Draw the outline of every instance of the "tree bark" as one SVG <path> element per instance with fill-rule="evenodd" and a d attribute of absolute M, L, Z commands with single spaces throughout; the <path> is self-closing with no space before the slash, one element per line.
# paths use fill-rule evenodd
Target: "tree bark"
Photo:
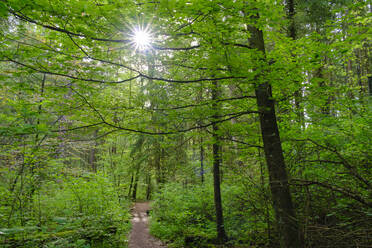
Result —
<path fill-rule="evenodd" d="M 295 18 L 296 13 L 295 4 L 295 0 L 287 0 L 286 4 L 287 12 L 287 17 L 289 21 L 288 31 L 288 35 L 292 40 L 296 40 L 297 38 L 297 34 Z M 297 121 L 304 130 L 305 127 L 305 116 L 303 107 L 301 107 L 301 104 L 303 92 L 302 86 L 301 88 L 301 82 L 297 82 L 300 86 L 298 90 L 295 91 L 294 96 L 294 106 L 296 111 L 297 117 Z"/>
<path fill-rule="evenodd" d="M 146 181 L 147 185 L 146 192 L 146 200 L 150 200 L 151 198 L 151 190 L 152 192 L 151 187 L 152 189 L 151 184 L 151 175 L 149 171 L 146 175 Z"/>
<path fill-rule="evenodd" d="M 200 141 L 200 170 L 201 182 L 203 185 L 204 181 L 204 152 L 203 139 L 201 136 Z"/>
<path fill-rule="evenodd" d="M 133 171 L 131 174 L 131 179 L 129 188 L 128 193 L 128 197 L 130 197 L 132 191 L 133 181 L 134 180 Z"/>
<path fill-rule="evenodd" d="M 288 32 L 288 36 L 295 40 L 296 38 L 296 31 L 295 22 L 294 18 L 296 13 L 295 10 L 294 4 L 294 0 L 287 0 L 287 4 L 286 5 L 288 13 L 287 14 L 289 21 Z"/>
<path fill-rule="evenodd" d="M 161 187 L 163 183 L 162 169 L 161 164 L 161 148 L 158 140 L 156 140 L 156 142 L 154 146 L 154 163 L 156 171 L 156 182 L 158 187 L 161 188 Z"/>
<path fill-rule="evenodd" d="M 204 159 L 205 153 L 203 141 L 203 129 L 200 129 L 200 166 L 200 170 L 201 182 L 203 185 L 204 181 Z M 200 88 L 200 89 L 198 93 L 197 102 L 200 103 L 203 99 L 203 86 L 201 83 Z M 203 122 L 202 118 L 198 121 L 198 125 L 202 126 L 203 124 Z"/>
<path fill-rule="evenodd" d="M 94 132 L 93 136 L 94 138 L 94 145 L 89 151 L 89 158 L 88 156 L 89 165 L 91 166 L 91 170 L 96 173 L 97 171 L 97 160 L 96 156 L 98 144 L 98 139 L 97 141 L 98 133 L 99 130 L 97 128 Z"/>
<path fill-rule="evenodd" d="M 297 248 L 302 247 L 301 237 L 291 198 L 288 182 L 288 178 L 279 133 L 276 116 L 274 102 L 272 97 L 271 86 L 268 82 L 259 83 L 255 88 L 255 94 L 256 94 L 258 110 L 261 112 L 259 116 L 265 156 L 269 173 L 269 180 L 273 203 L 280 240 L 280 246 L 287 248 Z M 249 40 L 252 48 L 262 53 L 261 59 L 266 61 L 265 54 L 265 46 L 262 31 L 256 27 L 250 25 L 249 29 L 251 36 Z M 259 16 L 257 15 L 253 17 L 255 21 Z"/>
<path fill-rule="evenodd" d="M 213 143 L 212 147 L 213 153 L 213 168 L 214 190 L 214 199 L 216 215 L 217 233 L 217 242 L 221 244 L 225 242 L 227 238 L 224 227 L 223 213 L 221 196 L 220 183 L 220 175 L 221 153 L 221 147 L 220 140 L 218 132 L 219 128 L 217 123 L 212 125 L 213 133 L 212 132 Z M 214 112 L 213 116 L 213 120 L 216 121 L 219 119 L 218 114 L 219 107 L 216 101 L 219 97 L 219 84 L 215 81 L 212 88 L 212 98 L 213 102 L 212 107 Z"/>
<path fill-rule="evenodd" d="M 138 165 L 136 171 L 134 182 L 133 186 L 132 199 L 135 200 L 136 200 L 137 196 L 137 192 L 139 177 L 140 165 Z"/>

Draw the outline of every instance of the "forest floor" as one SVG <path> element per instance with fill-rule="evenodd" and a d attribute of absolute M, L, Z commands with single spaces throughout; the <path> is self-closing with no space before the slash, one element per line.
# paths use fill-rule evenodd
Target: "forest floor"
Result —
<path fill-rule="evenodd" d="M 132 212 L 133 217 L 131 221 L 132 225 L 132 229 L 130 234 L 129 243 L 129 248 L 167 248 L 161 241 L 156 239 L 150 235 L 149 231 L 148 222 L 148 212 L 150 208 L 149 202 L 139 202 L 134 204 L 134 208 Z"/>

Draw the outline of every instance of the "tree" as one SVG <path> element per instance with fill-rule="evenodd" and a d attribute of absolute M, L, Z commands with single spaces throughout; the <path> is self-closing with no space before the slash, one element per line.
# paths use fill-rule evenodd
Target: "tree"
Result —
<path fill-rule="evenodd" d="M 2 21 L 0 48 L 2 95 L 0 106 L 1 169 L 6 171 L 4 177 L 0 177 L 5 213 L 0 221 L 10 227 L 20 224 L 24 226 L 34 223 L 37 211 L 39 225 L 53 221 L 42 212 L 42 193 L 49 190 L 56 195 L 73 195 L 79 203 L 75 210 L 82 213 L 93 196 L 87 196 L 75 186 L 109 180 L 105 187 L 115 190 L 110 201 L 151 197 L 165 200 L 160 203 L 169 213 L 153 219 L 159 222 L 157 234 L 179 233 L 170 240 L 181 240 L 180 244 L 215 241 L 220 244 L 226 241 L 255 245 L 280 243 L 281 247 L 322 246 L 352 241 L 337 240 L 335 233 L 356 237 L 352 229 L 364 230 L 368 212 L 371 174 L 369 170 L 369 100 L 368 91 L 370 39 L 370 7 L 367 1 L 354 2 L 345 0 L 289 1 L 161 1 L 157 2 L 111 1 L 12 1 L 0 1 Z M 152 44 L 145 47 L 137 43 L 136 31 L 145 32 Z M 326 225 L 334 237 L 325 239 L 319 225 Z M 275 211 L 276 234 L 271 236 L 271 220 Z M 362 235 L 357 237 L 360 247 L 369 240 Z M 66 175 L 66 183 L 53 175 Z M 263 166 L 262 153 L 266 159 L 267 171 Z M 268 204 L 270 191 L 273 205 Z M 181 207 L 171 206 L 184 201 Z"/>

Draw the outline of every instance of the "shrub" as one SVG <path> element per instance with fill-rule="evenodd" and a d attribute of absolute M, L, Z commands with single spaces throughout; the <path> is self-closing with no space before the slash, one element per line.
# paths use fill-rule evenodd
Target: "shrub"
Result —
<path fill-rule="evenodd" d="M 82 177 L 70 177 L 58 180 L 54 182 L 51 181 L 42 188 L 34 197 L 34 215 L 28 221 L 26 227 L 6 228 L 1 229 L 4 247 L 30 247 L 63 248 L 67 247 L 76 248 L 126 247 L 127 243 L 126 237 L 130 228 L 129 219 L 129 202 L 125 201 L 120 201 L 111 183 L 105 177 L 98 175 L 89 174 Z"/>

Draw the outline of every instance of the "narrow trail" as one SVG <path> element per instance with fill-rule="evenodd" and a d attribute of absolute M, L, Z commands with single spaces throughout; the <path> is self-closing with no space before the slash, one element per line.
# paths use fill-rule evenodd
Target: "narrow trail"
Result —
<path fill-rule="evenodd" d="M 130 234 L 129 243 L 129 248 L 167 248 L 161 241 L 156 239 L 150 235 L 148 225 L 148 216 L 147 211 L 150 209 L 149 202 L 144 202 L 142 203 L 136 203 L 132 212 L 133 217 L 131 221 L 132 225 L 132 229 Z"/>

